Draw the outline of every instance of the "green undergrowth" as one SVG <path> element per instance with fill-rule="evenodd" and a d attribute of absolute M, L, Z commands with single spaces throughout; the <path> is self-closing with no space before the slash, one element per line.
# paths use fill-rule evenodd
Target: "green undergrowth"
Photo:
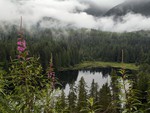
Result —
<path fill-rule="evenodd" d="M 124 63 L 112 62 L 108 62 L 94 61 L 87 61 L 83 62 L 74 66 L 66 67 L 68 68 L 64 68 L 58 69 L 62 71 L 69 70 L 78 70 L 83 69 L 98 68 L 98 67 L 101 68 L 106 68 L 110 67 L 115 68 L 122 68 L 132 70 L 138 70 L 139 68 L 139 66 L 137 66 L 133 63 Z"/>

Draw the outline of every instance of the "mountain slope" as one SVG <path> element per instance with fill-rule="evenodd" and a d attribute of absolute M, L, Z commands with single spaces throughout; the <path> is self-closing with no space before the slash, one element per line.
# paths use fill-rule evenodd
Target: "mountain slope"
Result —
<path fill-rule="evenodd" d="M 121 16 L 127 14 L 128 12 L 139 13 L 146 16 L 150 16 L 150 0 L 130 0 L 129 2 L 129 0 L 125 2 L 116 6 L 108 11 L 105 15 L 108 16 L 114 15 L 115 16 Z"/>

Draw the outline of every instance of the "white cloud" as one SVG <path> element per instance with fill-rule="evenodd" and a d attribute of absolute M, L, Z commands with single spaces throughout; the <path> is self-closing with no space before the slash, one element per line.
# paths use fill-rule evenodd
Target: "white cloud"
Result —
<path fill-rule="evenodd" d="M 81 2 L 82 2 L 95 4 L 96 6 L 105 7 L 111 8 L 127 0 L 77 0 Z"/>
<path fill-rule="evenodd" d="M 141 15 L 142 14 L 138 14 L 128 13 L 128 14 L 122 17 L 121 17 L 120 21 L 117 21 L 117 22 L 113 20 L 113 17 L 111 17 L 99 18 L 97 22 L 98 22 L 98 28 L 104 31 L 109 31 L 122 32 L 126 32 L 124 31 L 129 32 L 143 30 L 150 30 L 150 17 L 146 17 Z"/>
<path fill-rule="evenodd" d="M 61 15 L 60 19 L 65 18 L 67 18 L 64 16 L 71 16 L 68 14 L 75 14 L 73 13 L 77 11 L 75 10 L 81 10 L 81 11 L 87 8 L 88 8 L 88 6 L 84 4 L 82 4 L 76 0 L 67 0 L 63 1 L 51 0 L 27 0 L 29 1 L 23 0 L 19 2 L 13 2 L 9 0 L 0 0 L 0 21 L 12 21 L 16 20 L 20 18 L 20 16 L 23 16 L 24 20 L 25 21 L 31 24 L 31 23 L 35 23 L 41 19 L 41 18 L 46 16 L 51 17 L 59 17 L 59 15 Z M 69 15 L 66 15 L 67 14 Z"/>
<path fill-rule="evenodd" d="M 41 26 L 44 27 L 62 27 L 70 25 L 73 26 L 80 28 L 90 28 L 99 29 L 105 31 L 114 31 L 118 32 L 144 30 L 150 30 L 150 17 L 146 17 L 139 14 L 134 14 L 130 13 L 122 17 L 121 21 L 114 21 L 113 17 L 95 17 L 92 15 L 87 14 L 87 13 L 83 11 L 88 8 L 88 5 L 84 3 L 79 2 L 79 0 L 28 0 L 20 0 L 22 1 L 16 3 L 15 1 L 5 0 L 0 0 L 0 21 L 1 25 L 4 21 L 14 24 L 19 25 L 20 20 L 20 16 L 23 16 L 23 21 L 27 26 L 34 25 L 40 20 L 44 17 L 48 17 L 58 20 L 54 22 L 53 20 L 49 22 L 48 21 L 44 22 L 41 22 Z M 104 0 L 103 3 L 108 3 L 108 0 Z M 112 5 L 111 1 L 116 1 L 114 0 L 109 0 Z M 96 3 L 96 0 L 92 1 Z"/>

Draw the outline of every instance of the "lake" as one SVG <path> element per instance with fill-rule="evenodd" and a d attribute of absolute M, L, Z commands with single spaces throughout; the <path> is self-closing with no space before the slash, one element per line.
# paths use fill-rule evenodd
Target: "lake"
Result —
<path fill-rule="evenodd" d="M 111 81 L 110 72 L 111 72 L 111 68 L 94 68 L 92 69 L 77 70 L 63 71 L 58 73 L 57 76 L 57 77 L 62 85 L 62 87 L 63 87 L 66 94 L 67 96 L 69 92 L 69 84 L 75 83 L 75 87 L 76 85 L 77 87 L 80 80 L 82 76 L 83 77 L 87 85 L 87 89 L 89 90 L 91 86 L 91 84 L 94 78 L 94 80 L 97 84 L 98 83 L 100 89 L 104 84 L 108 83 L 109 85 Z"/>
<path fill-rule="evenodd" d="M 91 84 L 94 78 L 94 82 L 99 84 L 99 89 L 102 88 L 103 85 L 107 83 L 108 83 L 109 86 L 110 84 L 110 89 L 112 89 L 111 78 L 112 78 L 111 76 L 111 72 L 112 68 L 94 68 L 92 69 L 77 70 L 63 71 L 62 71 L 56 74 L 58 79 L 60 82 L 63 88 L 66 95 L 66 97 L 69 93 L 70 89 L 70 84 L 75 83 L 75 86 L 78 86 L 80 79 L 83 77 L 85 81 L 87 86 L 87 90 L 89 91 L 91 87 Z M 119 97 L 122 102 L 121 105 L 122 109 L 125 105 L 125 101 L 124 103 L 125 97 L 125 90 L 120 87 L 121 88 L 120 91 Z M 129 83 L 128 79 L 132 80 L 132 78 L 129 78 L 124 81 L 125 83 L 125 87 L 127 91 L 131 85 Z M 118 77 L 117 82 L 118 80 L 119 84 L 123 84 L 122 77 Z M 126 70 L 127 74 L 131 74 L 134 73 L 130 70 Z M 120 76 L 118 72 L 116 76 Z"/>

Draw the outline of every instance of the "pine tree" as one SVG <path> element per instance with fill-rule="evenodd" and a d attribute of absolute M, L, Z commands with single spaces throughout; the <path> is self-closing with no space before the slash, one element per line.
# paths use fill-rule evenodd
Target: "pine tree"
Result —
<path fill-rule="evenodd" d="M 138 94 L 139 99 L 143 105 L 141 109 L 145 110 L 150 105 L 146 103 L 148 103 L 149 102 L 150 98 L 150 84 L 149 86 L 150 80 L 150 65 L 145 64 L 145 65 L 140 66 L 140 70 L 138 76 L 138 78 L 136 82 L 137 86 L 137 90 L 141 91 L 140 92 L 139 96 Z M 150 112 L 149 108 L 147 111 L 149 111 Z"/>
<path fill-rule="evenodd" d="M 68 108 L 70 112 L 71 113 L 76 113 L 76 100 L 77 102 L 76 98 L 77 100 L 76 89 L 74 86 L 74 84 L 71 84 L 70 87 L 70 89 L 68 97 L 68 107 L 70 108 Z"/>
<path fill-rule="evenodd" d="M 94 93 L 95 85 L 94 78 L 91 84 L 90 95 L 90 97 L 94 97 Z"/>
<path fill-rule="evenodd" d="M 66 100 L 64 90 L 62 88 L 61 93 L 61 94 L 56 103 L 56 104 L 55 108 L 58 113 L 63 113 L 66 109 Z"/>
<path fill-rule="evenodd" d="M 94 82 L 94 78 L 91 84 L 90 95 L 88 95 L 94 99 L 94 103 L 95 102 L 98 100 L 98 84 Z"/>
<path fill-rule="evenodd" d="M 99 92 L 99 105 L 102 106 L 102 110 L 100 111 L 104 112 L 105 110 L 106 113 L 110 113 L 111 97 L 110 87 L 109 89 L 108 84 L 108 83 L 104 84 L 106 85 L 103 85 Z"/>
<path fill-rule="evenodd" d="M 87 99 L 87 91 L 85 87 L 86 87 L 86 84 L 83 77 L 82 77 L 79 82 L 78 89 L 78 96 L 77 109 L 79 113 L 83 108 L 87 107 L 86 106 L 87 102 L 86 103 Z M 84 113 L 84 112 L 83 111 L 83 113 Z"/>
<path fill-rule="evenodd" d="M 65 102 L 66 98 L 65 100 L 65 94 L 63 88 L 61 94 L 61 98 L 60 103 L 62 104 L 60 104 L 62 108 L 65 108 L 66 106 L 66 100 Z"/>
<path fill-rule="evenodd" d="M 119 98 L 118 92 L 119 92 L 118 84 L 119 84 L 117 80 L 117 76 L 118 78 L 116 71 L 114 70 L 112 70 L 110 76 L 111 74 L 111 86 L 110 84 L 112 91 L 112 104 L 113 112 L 118 113 L 119 111 L 120 105 L 118 104 Z"/>

